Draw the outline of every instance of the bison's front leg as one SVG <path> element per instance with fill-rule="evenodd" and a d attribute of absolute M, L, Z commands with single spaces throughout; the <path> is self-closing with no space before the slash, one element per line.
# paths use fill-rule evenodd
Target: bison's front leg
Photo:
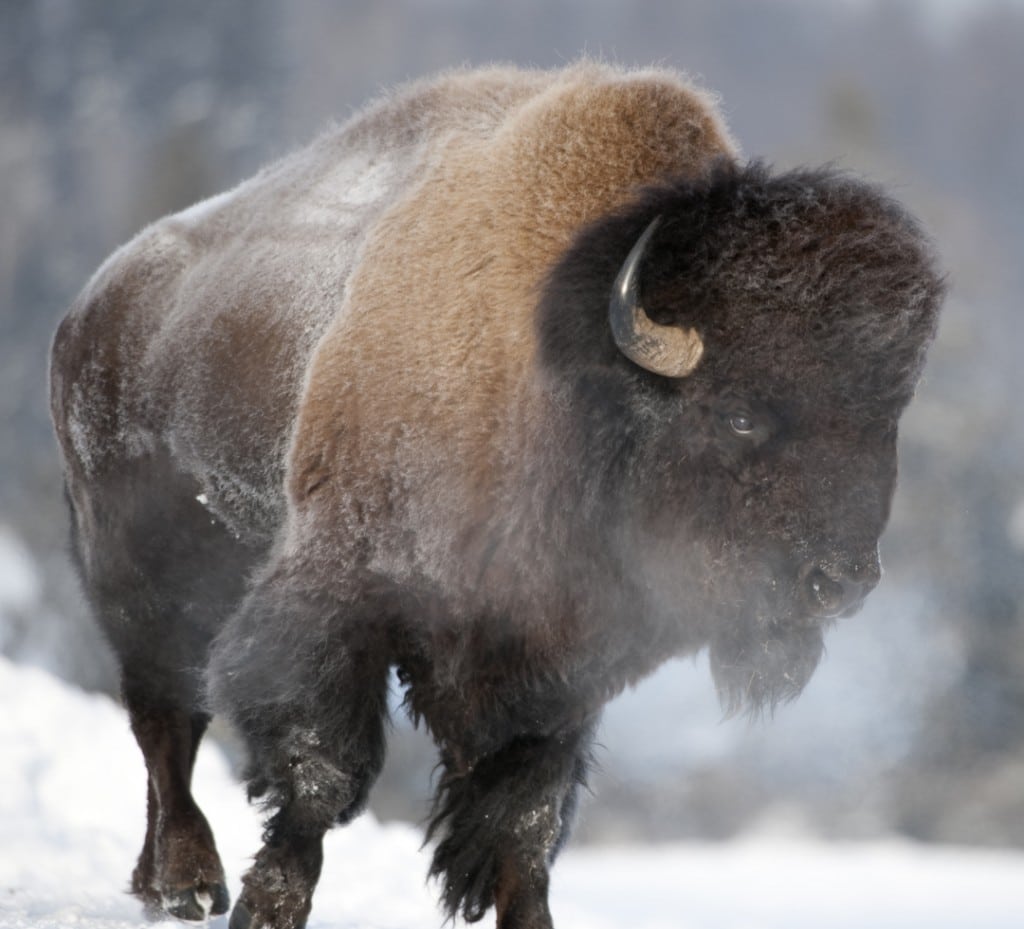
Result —
<path fill-rule="evenodd" d="M 288 830 L 280 824 L 268 829 L 265 843 L 257 855 L 253 865 L 243 877 L 243 890 L 231 913 L 228 929 L 297 929 L 304 926 L 312 905 L 312 895 L 319 877 L 323 858 L 322 849 L 323 830 L 313 833 Z"/>
<path fill-rule="evenodd" d="M 498 929 L 551 929 L 552 923 L 548 905 L 549 867 L 567 837 L 572 823 L 578 791 L 585 781 L 592 725 L 547 736 L 523 736 L 470 766 L 461 767 L 454 763 L 459 754 L 457 747 L 446 750 L 446 772 L 439 789 L 430 834 L 439 833 L 443 836 L 435 852 L 430 874 L 443 877 L 445 906 L 453 917 L 459 910 L 468 921 L 478 921 L 492 904 L 496 907 Z"/>
<path fill-rule="evenodd" d="M 321 592 L 307 593 L 296 570 L 284 568 L 264 575 L 218 640 L 210 667 L 209 688 L 215 707 L 231 718 L 249 747 L 249 796 L 258 796 L 273 813 L 267 824 L 263 846 L 243 880 L 243 890 L 230 916 L 230 929 L 298 929 L 306 923 L 322 862 L 322 837 L 331 825 L 347 822 L 363 809 L 370 786 L 383 762 L 388 662 L 379 623 Z"/>

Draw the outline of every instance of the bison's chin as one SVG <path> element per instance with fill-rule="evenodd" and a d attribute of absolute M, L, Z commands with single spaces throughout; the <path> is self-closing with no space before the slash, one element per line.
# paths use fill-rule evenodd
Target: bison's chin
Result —
<path fill-rule="evenodd" d="M 713 636 L 710 646 L 710 662 L 715 683 L 724 709 L 730 715 L 745 711 L 753 715 L 773 710 L 781 702 L 792 700 L 800 694 L 812 675 L 823 653 L 823 633 L 819 625 L 792 625 L 782 624 L 763 626 L 752 622 L 733 624 Z"/>

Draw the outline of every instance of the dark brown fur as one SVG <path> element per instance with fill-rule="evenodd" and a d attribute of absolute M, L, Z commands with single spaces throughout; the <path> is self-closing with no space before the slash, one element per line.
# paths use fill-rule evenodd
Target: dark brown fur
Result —
<path fill-rule="evenodd" d="M 227 908 L 223 876 L 207 823 L 190 795 L 191 762 L 210 713 L 225 713 L 249 747 L 249 788 L 269 809 L 266 836 L 231 917 L 231 929 L 300 927 L 307 917 L 321 865 L 323 832 L 358 815 L 383 761 L 388 671 L 397 667 L 409 711 L 437 739 L 443 764 L 429 830 L 446 910 L 475 920 L 495 905 L 499 929 L 549 929 L 548 866 L 567 839 L 602 705 L 670 657 L 707 648 L 725 706 L 756 711 L 798 694 L 818 663 L 826 624 L 857 607 L 879 578 L 877 550 L 895 483 L 897 422 L 915 387 L 943 291 L 928 247 L 914 221 L 875 188 L 829 170 L 781 174 L 734 164 L 713 110 L 673 78 L 629 78 L 586 66 L 562 76 L 459 78 L 380 112 L 411 125 L 463 93 L 488 105 L 459 112 L 443 158 L 423 161 L 426 181 L 388 211 L 360 202 L 358 218 L 372 230 L 352 274 L 329 263 L 333 212 L 312 197 L 330 221 L 301 247 L 311 273 L 265 274 L 302 226 L 259 224 L 251 216 L 320 181 L 324 158 L 296 162 L 299 180 L 252 187 L 191 221 L 168 219 L 100 273 L 56 335 L 52 396 L 85 588 L 123 664 L 125 697 L 150 773 L 150 825 L 132 888 L 151 907 L 192 918 Z M 617 349 L 608 326 L 609 292 L 627 252 L 656 215 L 662 220 L 640 270 L 643 301 L 655 322 L 696 329 L 705 351 L 694 373 L 676 380 L 639 368 Z M 341 147 L 377 137 L 370 117 L 339 137 Z M 251 250 L 264 259 L 238 276 L 236 263 Z"/>

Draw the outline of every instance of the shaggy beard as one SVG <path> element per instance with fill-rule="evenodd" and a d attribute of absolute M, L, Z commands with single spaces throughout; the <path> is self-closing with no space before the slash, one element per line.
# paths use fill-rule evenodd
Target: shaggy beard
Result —
<path fill-rule="evenodd" d="M 824 630 L 832 622 L 807 616 L 802 607 L 797 574 L 792 568 L 792 556 L 780 550 L 767 547 L 754 551 L 728 546 L 719 553 L 710 576 L 730 578 L 733 583 L 705 590 L 705 595 L 713 605 L 709 611 L 708 641 L 711 670 L 722 707 L 729 717 L 745 711 L 751 717 L 773 712 L 779 704 L 798 698 L 814 672 L 824 652 Z"/>
<path fill-rule="evenodd" d="M 806 616 L 800 609 L 797 578 L 781 550 L 747 548 L 713 539 L 712 533 L 672 525 L 673 535 L 663 532 L 664 543 L 654 546 L 639 533 L 628 537 L 623 548 L 633 559 L 623 558 L 636 574 L 635 590 L 644 591 L 644 606 L 665 626 L 672 625 L 683 631 L 684 649 L 708 646 L 712 673 L 723 709 L 730 716 L 744 711 L 755 717 L 799 696 L 815 670 L 824 652 L 823 633 L 829 623 Z M 700 630 L 700 643 L 688 636 Z M 712 543 L 699 541 L 712 535 Z"/>
<path fill-rule="evenodd" d="M 727 714 L 734 715 L 742 711 L 754 716 L 773 711 L 778 704 L 796 698 L 807 684 L 822 656 L 824 649 L 822 628 L 818 625 L 759 624 L 755 621 L 730 623 L 711 638 L 710 649 L 711 669 L 720 700 Z"/>

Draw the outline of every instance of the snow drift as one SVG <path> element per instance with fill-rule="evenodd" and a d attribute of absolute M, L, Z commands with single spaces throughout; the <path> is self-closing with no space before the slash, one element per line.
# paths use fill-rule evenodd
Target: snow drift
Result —
<path fill-rule="evenodd" d="M 762 836 L 724 845 L 676 845 L 635 848 L 576 849 L 565 854 L 554 870 L 553 910 L 559 929 L 896 929 L 1007 929 L 1024 925 L 1024 854 L 924 848 L 901 842 L 835 846 L 808 840 Z M 145 773 L 122 710 L 106 697 L 83 694 L 42 671 L 0 660 L 0 925 L 4 929 L 127 929 L 145 925 L 139 904 L 124 891 L 144 830 Z M 437 929 L 442 921 L 432 886 L 423 881 L 428 862 L 419 831 L 406 825 L 381 825 L 368 816 L 328 836 L 324 871 L 309 929 Z M 196 795 L 211 820 L 235 895 L 249 856 L 258 848 L 258 813 L 247 805 L 220 752 L 212 743 L 201 750 L 196 769 Z"/>

